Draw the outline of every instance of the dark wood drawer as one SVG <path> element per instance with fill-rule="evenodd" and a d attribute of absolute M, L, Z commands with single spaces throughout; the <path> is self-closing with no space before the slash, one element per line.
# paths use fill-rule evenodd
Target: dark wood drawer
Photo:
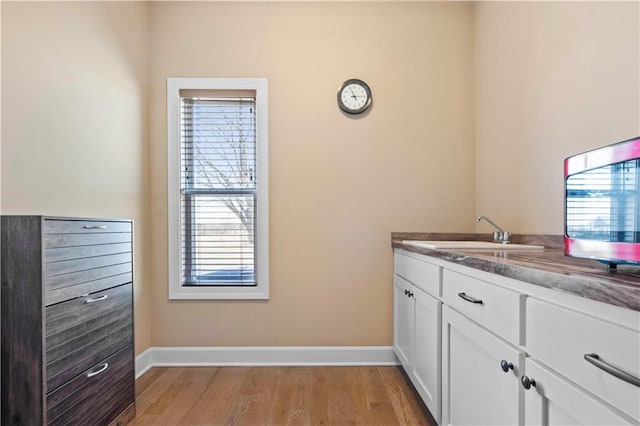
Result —
<path fill-rule="evenodd" d="M 131 271 L 125 273 L 110 276 L 92 281 L 73 284 L 51 290 L 45 291 L 45 305 L 47 306 L 62 302 L 88 294 L 125 284 L 133 281 L 133 275 Z"/>
<path fill-rule="evenodd" d="M 47 395 L 47 425 L 65 425 L 69 424 L 82 425 L 107 425 L 113 420 L 134 401 L 134 365 L 132 344 L 128 346 L 83 372 L 77 377 L 63 386 Z"/>
<path fill-rule="evenodd" d="M 52 262 L 46 262 L 43 266 L 43 272 L 45 280 L 49 277 L 77 272 L 86 271 L 106 266 L 121 264 L 131 262 L 132 258 L 130 251 L 123 253 L 119 253 L 106 255 Z"/>
<path fill-rule="evenodd" d="M 132 272 L 132 262 L 127 262 L 125 263 L 113 264 L 82 271 L 72 272 L 64 274 L 44 277 L 44 283 L 45 291 L 49 291 L 73 285 L 102 279 L 116 275 Z"/>
<path fill-rule="evenodd" d="M 132 230 L 131 222 L 113 221 L 102 221 L 80 220 L 68 220 L 48 219 L 44 221 L 43 234 L 74 234 L 97 233 L 113 233 L 126 232 L 130 233 Z"/>
<path fill-rule="evenodd" d="M 52 391 L 81 372 L 133 341 L 132 294 L 132 284 L 124 285 L 65 302 L 46 307 L 46 369 L 47 391 Z"/>
<path fill-rule="evenodd" d="M 86 246 L 46 249 L 44 253 L 43 276 L 45 295 L 45 305 L 47 306 L 123 284 L 132 282 L 132 242 L 101 244 Z"/>
<path fill-rule="evenodd" d="M 132 252 L 132 246 L 131 242 L 125 242 L 123 243 L 103 244 L 86 246 L 53 248 L 47 249 L 44 253 L 44 259 L 45 263 L 71 260 L 122 253 Z"/>
<path fill-rule="evenodd" d="M 121 233 L 105 233 L 69 234 L 59 234 L 43 235 L 43 245 L 45 249 L 45 260 L 47 255 L 46 250 L 54 248 L 75 247 L 80 247 L 104 244 L 127 243 L 132 241 L 131 234 L 130 232 L 125 232 Z"/>

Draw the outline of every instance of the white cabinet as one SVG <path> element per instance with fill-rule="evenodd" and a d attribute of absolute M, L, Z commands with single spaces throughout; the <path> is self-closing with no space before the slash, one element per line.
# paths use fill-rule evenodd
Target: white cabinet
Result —
<path fill-rule="evenodd" d="M 623 375 L 631 379 L 640 377 L 640 334 L 637 329 L 631 329 L 599 318 L 574 311 L 551 303 L 529 298 L 526 304 L 526 348 L 531 357 L 535 358 L 610 405 L 617 407 L 624 413 L 640 422 L 640 387 L 617 377 Z"/>
<path fill-rule="evenodd" d="M 436 297 L 441 296 L 441 267 L 428 262 L 426 257 L 417 255 L 413 257 L 406 255 L 396 253 L 394 257 L 394 273 L 418 287 L 422 290 Z"/>
<path fill-rule="evenodd" d="M 538 362 L 528 358 L 526 362 L 526 380 L 529 384 L 525 394 L 525 422 L 526 426 L 543 425 L 556 426 L 579 425 L 624 425 L 637 423 L 616 412 L 571 383 L 555 374 Z"/>
<path fill-rule="evenodd" d="M 394 350 L 418 393 L 436 421 L 440 420 L 440 381 L 441 365 L 440 358 L 441 302 L 400 277 L 395 275 L 394 280 Z"/>
<path fill-rule="evenodd" d="M 413 286 L 405 280 L 397 276 L 394 276 L 394 298 L 393 321 L 393 349 L 406 371 L 410 369 L 412 359 L 413 343 L 413 329 L 414 325 L 413 302 L 408 295 Z"/>
<path fill-rule="evenodd" d="M 456 272 L 445 269 L 443 273 L 443 297 L 444 303 L 502 337 L 515 344 L 520 343 L 521 327 L 521 311 L 525 298 L 523 294 L 489 283 L 466 274 Z"/>
<path fill-rule="evenodd" d="M 428 294 L 416 288 L 411 296 L 414 301 L 414 345 L 413 360 L 411 368 L 411 375 L 414 386 L 429 409 L 433 417 L 439 422 L 440 417 L 441 371 L 440 351 L 441 337 L 441 302 Z"/>
<path fill-rule="evenodd" d="M 640 424 L 640 312 L 617 307 L 504 277 L 427 256 L 397 250 L 394 261 L 394 349 L 412 383 L 438 423 L 446 425 L 598 425 Z M 526 390 L 522 382 L 523 377 L 536 383 Z"/>
<path fill-rule="evenodd" d="M 442 310 L 443 332 L 443 350 L 442 367 L 443 371 L 442 392 L 442 424 L 449 425 L 514 425 L 523 423 L 523 392 L 519 384 L 519 376 L 525 357 L 524 352 L 505 342 L 448 306 L 444 306 Z"/>
<path fill-rule="evenodd" d="M 422 289 L 436 290 L 440 288 L 440 276 L 439 267 L 432 265 L 404 256 L 396 255 L 396 272 L 402 272 L 403 276 L 413 277 L 417 281 L 416 285 L 399 275 L 394 275 L 393 347 L 396 354 L 413 385 L 434 418 L 438 423 L 440 418 L 441 372 L 441 301 Z"/>

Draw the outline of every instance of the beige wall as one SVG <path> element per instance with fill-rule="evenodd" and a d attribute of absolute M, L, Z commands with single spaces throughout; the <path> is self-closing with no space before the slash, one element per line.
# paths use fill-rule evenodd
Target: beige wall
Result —
<path fill-rule="evenodd" d="M 639 3 L 542 2 L 448 3 L 429 2 L 385 3 L 284 2 L 22 3 L 2 2 L 2 213 L 132 217 L 136 220 L 136 353 L 150 346 L 333 345 L 389 345 L 391 341 L 391 231 L 473 231 L 473 214 L 485 213 L 514 232 L 562 233 L 562 160 L 568 155 L 640 134 Z M 167 301 L 166 128 L 165 80 L 169 77 L 267 77 L 269 81 L 271 299 L 267 302 L 171 302 Z M 366 116 L 354 119 L 340 113 L 334 96 L 340 83 L 351 76 L 365 79 L 373 89 L 374 105 Z"/>
<path fill-rule="evenodd" d="M 640 135 L 640 2 L 477 2 L 475 15 L 476 73 L 476 212 L 490 216 L 505 228 L 515 232 L 563 234 L 563 159 L 570 155 Z M 482 232 L 490 229 L 486 224 L 478 227 Z"/>
<path fill-rule="evenodd" d="M 153 346 L 315 345 L 387 345 L 391 344 L 392 266 L 390 232 L 401 230 L 471 231 L 474 227 L 473 5 L 468 3 L 156 3 L 151 6 L 151 236 L 151 276 L 153 284 L 152 339 Z M 167 295 L 166 120 L 165 88 L 167 77 L 267 77 L 269 82 L 270 204 L 270 300 L 266 302 L 168 302 Z M 335 101 L 339 84 L 351 77 L 363 78 L 372 87 L 374 103 L 369 115 L 354 119 L 341 114 Z"/>
<path fill-rule="evenodd" d="M 136 351 L 140 352 L 150 346 L 150 290 L 146 267 L 147 233 L 145 217 L 147 200 L 147 158 L 148 6 L 143 3 L 60 3 L 2 2 L 2 214 L 35 214 L 132 218 L 135 222 L 135 295 Z"/>

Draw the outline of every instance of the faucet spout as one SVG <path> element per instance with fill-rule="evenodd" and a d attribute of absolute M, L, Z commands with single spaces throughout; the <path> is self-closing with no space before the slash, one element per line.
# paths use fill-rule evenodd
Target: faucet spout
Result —
<path fill-rule="evenodd" d="M 476 218 L 476 222 L 478 223 L 483 220 L 487 221 L 490 224 L 498 230 L 493 234 L 493 238 L 494 242 L 500 242 L 504 244 L 510 243 L 511 233 L 504 230 L 489 218 L 481 215 Z"/>
<path fill-rule="evenodd" d="M 482 216 L 477 217 L 476 220 L 477 223 L 484 219 L 486 221 L 494 227 L 499 231 L 503 233 L 505 232 L 505 231 L 490 219 L 488 217 L 484 216 L 480 215 Z"/>

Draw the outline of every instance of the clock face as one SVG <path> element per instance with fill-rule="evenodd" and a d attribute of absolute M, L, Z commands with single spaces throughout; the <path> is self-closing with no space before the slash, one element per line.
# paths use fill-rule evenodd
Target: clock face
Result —
<path fill-rule="evenodd" d="M 363 112 L 371 105 L 371 92 L 367 84 L 361 80 L 355 79 L 351 79 L 344 82 L 338 93 L 338 103 L 340 108 L 345 112 L 351 114 L 358 114 Z"/>

